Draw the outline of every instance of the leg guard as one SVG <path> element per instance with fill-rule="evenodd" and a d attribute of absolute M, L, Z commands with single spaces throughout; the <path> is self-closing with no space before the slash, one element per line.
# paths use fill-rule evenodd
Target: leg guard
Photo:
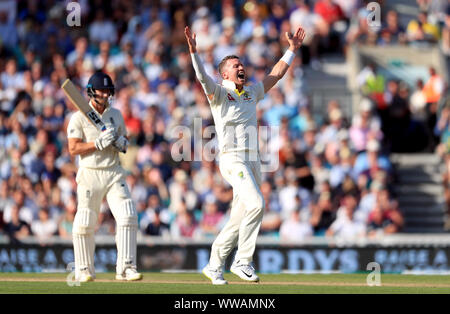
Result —
<path fill-rule="evenodd" d="M 116 234 L 117 256 L 117 261 L 116 268 L 117 274 L 122 274 L 126 268 L 132 267 L 136 267 L 137 236 L 137 213 L 134 205 L 132 199 L 125 199 L 115 211 L 116 222 L 117 226 Z"/>
<path fill-rule="evenodd" d="M 81 270 L 88 270 L 91 275 L 95 275 L 94 258 L 95 245 L 94 236 L 94 231 L 97 219 L 97 215 L 96 212 L 87 208 L 80 208 L 76 213 L 73 226 L 73 239 L 75 263 L 75 278 L 78 278 Z"/>

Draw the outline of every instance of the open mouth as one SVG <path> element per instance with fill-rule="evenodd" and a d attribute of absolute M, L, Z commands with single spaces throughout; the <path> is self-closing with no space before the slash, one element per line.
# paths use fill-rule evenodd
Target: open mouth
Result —
<path fill-rule="evenodd" d="M 239 72 L 237 76 L 239 79 L 244 80 L 245 80 L 245 73 L 243 72 Z"/>

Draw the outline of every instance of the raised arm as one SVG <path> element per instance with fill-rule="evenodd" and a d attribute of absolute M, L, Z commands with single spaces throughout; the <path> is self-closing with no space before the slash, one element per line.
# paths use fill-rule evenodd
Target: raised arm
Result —
<path fill-rule="evenodd" d="M 214 81 L 206 72 L 197 53 L 196 46 L 196 37 L 195 33 L 190 34 L 192 33 L 187 25 L 185 28 L 185 36 L 188 44 L 193 66 L 196 74 L 197 79 L 199 80 L 207 96 L 211 99 L 215 92 L 216 84 Z"/>
<path fill-rule="evenodd" d="M 304 39 L 306 34 L 303 28 L 299 27 L 293 36 L 290 33 L 286 32 L 286 36 L 289 43 L 289 48 L 280 60 L 275 65 L 269 75 L 264 78 L 263 82 L 264 88 L 264 92 L 266 93 L 284 76 L 293 60 L 295 57 L 295 51 L 300 48 Z"/>

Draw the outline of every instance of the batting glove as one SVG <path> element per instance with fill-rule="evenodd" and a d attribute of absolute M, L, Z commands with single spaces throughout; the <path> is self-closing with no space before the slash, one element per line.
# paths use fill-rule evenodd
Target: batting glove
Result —
<path fill-rule="evenodd" d="M 116 140 L 117 136 L 115 131 L 114 128 L 109 128 L 101 133 L 97 139 L 95 141 L 95 146 L 99 151 L 103 150 L 113 143 Z"/>
<path fill-rule="evenodd" d="M 126 153 L 129 143 L 129 142 L 126 137 L 122 136 L 119 136 L 115 142 L 114 141 L 113 145 L 119 152 Z"/>

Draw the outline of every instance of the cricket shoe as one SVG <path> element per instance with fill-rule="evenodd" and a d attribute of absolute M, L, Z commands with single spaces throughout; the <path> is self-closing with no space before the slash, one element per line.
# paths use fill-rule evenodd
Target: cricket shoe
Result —
<path fill-rule="evenodd" d="M 136 269 L 132 267 L 129 267 L 125 269 L 125 271 L 121 274 L 116 274 L 116 280 L 125 281 L 137 281 L 142 279 L 143 277 L 143 275 L 136 270 Z"/>
<path fill-rule="evenodd" d="M 242 279 L 246 281 L 255 282 L 259 282 L 259 278 L 256 274 L 255 270 L 252 265 L 240 263 L 240 261 L 234 261 L 232 265 L 231 266 L 230 271 Z"/>
<path fill-rule="evenodd" d="M 213 285 L 225 285 L 229 283 L 224 279 L 222 269 L 214 269 L 209 266 L 209 264 L 203 268 L 202 272 L 207 278 L 211 280 Z"/>
<path fill-rule="evenodd" d="M 95 277 L 90 273 L 88 269 L 82 269 L 76 279 L 77 282 L 83 283 L 87 282 L 94 281 Z"/>

